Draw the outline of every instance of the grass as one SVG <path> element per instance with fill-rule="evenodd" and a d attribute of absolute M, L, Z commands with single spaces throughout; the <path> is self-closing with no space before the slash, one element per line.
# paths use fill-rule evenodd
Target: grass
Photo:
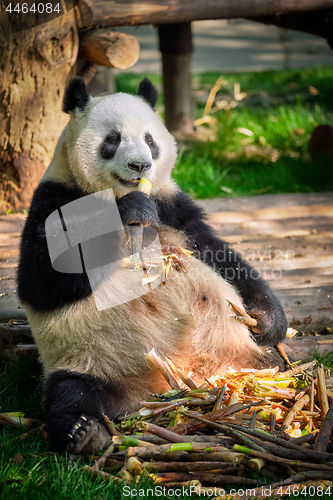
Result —
<path fill-rule="evenodd" d="M 325 353 L 321 354 L 316 350 L 311 355 L 309 360 L 316 360 L 318 364 L 323 364 L 324 367 L 328 369 L 333 369 L 333 351 L 326 351 Z"/>
<path fill-rule="evenodd" d="M 321 124 L 333 125 L 333 66 L 302 69 L 243 73 L 227 73 L 216 100 L 236 104 L 233 109 L 221 109 L 211 114 L 217 120 L 213 126 L 206 125 L 205 140 L 181 142 L 178 159 L 172 175 L 181 188 L 195 198 L 204 198 L 226 196 L 239 196 L 269 193 L 303 192 L 324 191 L 333 189 L 332 167 L 328 161 L 312 160 L 308 152 L 308 142 L 315 127 Z M 220 74 L 211 72 L 193 76 L 193 85 L 198 101 L 197 110 L 197 118 L 201 117 L 208 94 Z M 145 75 L 124 74 L 117 76 L 117 87 L 119 91 L 136 93 L 140 81 Z M 239 101 L 234 100 L 234 84 L 239 84 L 241 93 L 247 94 Z M 161 78 L 157 75 L 147 75 L 157 87 L 161 91 Z M 163 116 L 163 100 L 160 92 L 158 107 Z"/>

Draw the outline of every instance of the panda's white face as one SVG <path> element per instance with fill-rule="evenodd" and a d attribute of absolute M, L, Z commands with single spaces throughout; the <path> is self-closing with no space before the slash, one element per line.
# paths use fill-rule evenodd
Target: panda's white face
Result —
<path fill-rule="evenodd" d="M 153 192 L 157 193 L 161 190 L 167 191 L 174 188 L 170 176 L 171 170 L 175 162 L 177 153 L 175 141 L 163 124 L 160 118 L 149 105 L 140 97 L 122 93 L 110 95 L 110 96 L 91 98 L 88 105 L 83 111 L 76 109 L 72 114 L 68 126 L 67 141 L 70 167 L 79 185 L 87 192 L 94 192 L 112 188 L 116 196 L 122 196 L 136 188 L 141 177 L 148 179 L 153 185 Z"/>

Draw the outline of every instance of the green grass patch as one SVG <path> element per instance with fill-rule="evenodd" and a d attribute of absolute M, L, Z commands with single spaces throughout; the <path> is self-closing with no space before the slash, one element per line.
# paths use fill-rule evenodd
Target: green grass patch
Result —
<path fill-rule="evenodd" d="M 308 142 L 315 127 L 322 124 L 333 125 L 333 66 L 289 70 L 225 74 L 225 79 L 216 100 L 220 102 L 227 102 L 233 108 L 228 110 L 221 109 L 211 114 L 217 120 L 213 126 L 205 125 L 205 140 L 183 141 L 179 144 L 179 156 L 173 172 L 173 177 L 182 189 L 195 198 L 299 192 L 327 191 L 333 189 L 332 167 L 328 161 L 312 160 L 308 152 Z M 218 73 L 210 72 L 193 76 L 193 84 L 197 97 L 197 118 L 201 117 L 208 94 L 218 77 Z M 122 74 L 117 77 L 117 87 L 119 91 L 136 93 L 140 81 L 145 75 Z M 160 91 L 158 110 L 164 114 L 161 77 L 157 75 L 147 75 Z M 235 84 L 239 85 L 240 91 L 245 94 L 239 102 L 234 99 Z"/>
<path fill-rule="evenodd" d="M 318 350 L 315 350 L 312 354 L 311 352 L 310 360 L 316 359 L 314 360 L 316 360 L 318 364 L 323 364 L 324 368 L 331 369 L 333 369 L 333 351 L 327 351 L 323 354 L 319 354 Z"/>

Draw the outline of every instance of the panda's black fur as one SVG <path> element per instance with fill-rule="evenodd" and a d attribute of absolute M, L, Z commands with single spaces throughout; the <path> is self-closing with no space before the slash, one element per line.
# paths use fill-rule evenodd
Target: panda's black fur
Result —
<path fill-rule="evenodd" d="M 131 353 L 123 354 L 117 343 L 128 334 L 128 326 L 142 316 L 146 321 L 150 321 L 149 314 L 165 318 L 168 310 L 163 301 L 173 301 L 161 292 L 149 292 L 144 300 L 133 301 L 133 306 L 126 305 L 119 318 L 120 331 L 110 331 L 110 350 L 115 343 L 114 369 L 95 362 L 89 366 L 94 353 L 87 354 L 87 368 L 83 369 L 81 359 L 75 364 L 79 349 L 75 342 L 89 342 L 102 348 L 106 338 L 101 335 L 97 321 L 103 329 L 117 312 L 98 316 L 91 305 L 91 288 L 86 274 L 66 274 L 55 271 L 52 267 L 46 242 L 45 221 L 55 210 L 96 190 L 109 187 L 98 179 L 99 184 L 86 184 L 82 185 L 85 178 L 70 156 L 72 144 L 76 145 L 76 121 L 88 120 L 87 130 L 92 127 L 89 123 L 91 100 L 81 79 L 76 77 L 70 83 L 64 97 L 64 111 L 71 114 L 72 131 L 63 133 L 56 150 L 53 164 L 35 192 L 22 237 L 18 281 L 19 296 L 26 309 L 45 369 L 44 405 L 48 430 L 52 442 L 62 451 L 86 452 L 95 450 L 109 442 L 102 415 L 112 418 L 132 409 L 129 399 L 139 388 L 146 386 L 146 393 L 153 389 L 158 375 L 152 372 L 140 352 L 136 353 L 135 338 Z M 241 297 L 248 313 L 258 319 L 258 332 L 253 334 L 258 345 L 273 346 L 282 341 L 286 333 L 287 323 L 280 303 L 269 287 L 250 266 L 225 243 L 218 238 L 206 222 L 204 213 L 192 200 L 169 180 L 170 172 L 165 173 L 165 182 L 158 191 L 158 165 L 165 165 L 170 154 L 163 148 L 164 144 L 155 139 L 154 135 L 171 140 L 166 130 L 159 124 L 159 133 L 143 129 L 142 146 L 145 155 L 129 160 L 119 175 L 114 172 L 116 199 L 122 223 L 126 225 L 134 223 L 167 231 L 166 243 L 172 245 L 179 235 L 194 255 L 231 284 Z M 244 353 L 248 342 L 248 359 L 240 359 L 239 363 L 267 366 L 276 361 L 255 346 L 242 324 L 239 336 L 244 335 Z M 180 331 L 191 331 L 194 318 L 186 318 L 186 311 L 181 310 L 183 328 L 169 324 L 172 333 L 169 339 L 160 338 L 168 329 L 142 344 L 157 341 L 150 347 L 160 347 L 164 355 Z M 149 197 L 129 186 L 128 175 L 143 176 L 156 162 L 153 181 L 157 188 Z M 219 359 L 220 352 L 226 353 L 226 361 L 242 355 L 241 349 L 230 333 L 230 339 L 223 338 L 221 347 L 208 345 Z M 139 104 L 155 109 L 157 100 L 156 89 L 145 78 L 139 85 Z M 204 280 L 197 285 L 202 294 L 197 307 L 200 314 L 206 301 L 211 313 L 215 310 L 214 284 L 207 284 L 208 295 L 200 288 L 206 287 Z M 121 134 L 110 130 L 102 141 L 98 150 L 104 161 L 109 161 L 102 152 L 106 150 L 105 141 L 110 142 L 109 151 L 114 150 L 113 158 L 122 139 Z M 133 370 L 140 378 L 125 378 L 132 368 L 125 366 L 123 373 L 118 376 L 116 367 L 123 365 L 118 358 L 123 356 L 125 365 L 128 354 L 139 364 Z M 56 349 L 61 349 L 61 339 L 74 349 L 67 359 L 63 352 L 58 359 Z M 209 328 L 204 315 L 201 322 L 207 327 L 195 326 L 202 336 L 201 328 Z M 147 109 L 151 123 L 155 125 L 154 118 Z M 177 346 L 173 346 L 170 352 L 177 355 Z M 203 352 L 202 367 L 208 363 Z M 136 98 L 124 96 L 122 102 Z M 86 326 L 90 333 L 79 330 Z M 96 315 L 96 331 L 92 329 Z M 212 332 L 212 344 L 217 343 Z M 58 333 L 60 348 L 56 346 Z M 228 353 L 228 347 L 236 353 Z M 185 335 L 184 346 L 188 346 Z M 102 339 L 98 345 L 99 334 Z"/>

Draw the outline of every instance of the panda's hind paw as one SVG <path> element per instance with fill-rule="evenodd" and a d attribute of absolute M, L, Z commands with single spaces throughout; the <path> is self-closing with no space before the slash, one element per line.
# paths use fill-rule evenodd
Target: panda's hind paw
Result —
<path fill-rule="evenodd" d="M 111 439 L 104 427 L 103 428 L 97 419 L 88 417 L 82 415 L 74 424 L 68 436 L 69 443 L 68 444 L 65 451 L 73 458 L 77 458 L 81 454 L 85 455 L 95 453 L 93 452 L 98 451 L 108 445 Z"/>

